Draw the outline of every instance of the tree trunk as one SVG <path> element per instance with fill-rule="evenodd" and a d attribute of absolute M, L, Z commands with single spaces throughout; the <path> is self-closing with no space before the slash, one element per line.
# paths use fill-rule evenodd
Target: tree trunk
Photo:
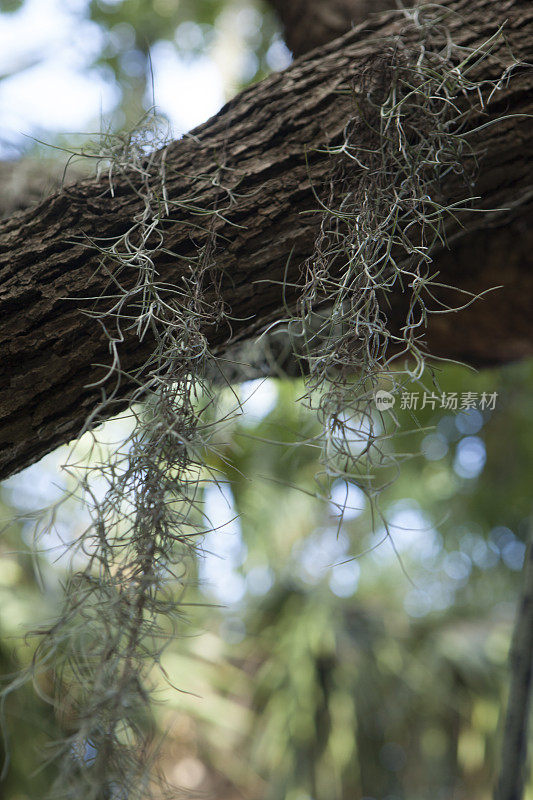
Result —
<path fill-rule="evenodd" d="M 509 658 L 510 664 L 509 693 L 498 783 L 495 794 L 495 800 L 523 800 L 528 758 L 528 735 L 533 679 L 533 539 L 532 530 L 533 524 L 530 520 L 529 543 L 524 564 L 522 589 L 519 598 L 516 619 Z"/>
<path fill-rule="evenodd" d="M 169 146 L 165 153 L 166 193 L 172 205 L 164 224 L 164 248 L 156 263 L 162 280 L 179 285 L 201 247 L 215 233 L 218 244 L 213 255 L 212 272 L 233 318 L 206 332 L 213 347 L 250 336 L 284 314 L 284 303 L 294 303 L 302 265 L 312 253 L 321 215 L 304 213 L 317 208 L 314 190 L 329 183 L 333 164 L 319 149 L 338 141 L 348 120 L 356 113 L 350 93 L 340 91 L 352 86 L 360 68 L 380 47 L 376 37 L 395 35 L 401 25 L 396 15 L 382 15 L 365 34 L 358 28 L 244 92 L 190 136 Z M 105 180 L 85 180 L 0 224 L 0 477 L 5 477 L 35 461 L 58 445 L 76 437 L 101 397 L 101 388 L 88 385 L 102 377 L 111 361 L 108 343 L 99 326 L 79 309 L 93 307 L 110 282 L 87 238 L 108 240 L 125 232 L 143 207 L 133 173 L 116 176 L 114 196 Z M 530 116 L 513 117 L 484 128 L 482 169 L 475 191 L 483 208 L 512 210 L 466 216 L 467 235 L 456 229 L 451 250 L 435 254 L 435 268 L 446 283 L 476 292 L 504 283 L 504 289 L 491 293 L 462 313 L 432 317 L 427 336 L 430 352 L 480 365 L 513 360 L 533 353 L 533 224 L 532 126 Z M 482 45 L 505 20 L 507 44 L 500 43 L 494 57 L 484 62 L 486 80 L 500 77 L 502 66 L 514 57 L 531 62 L 533 8 L 529 0 L 447 0 L 442 4 L 459 13 L 448 21 L 455 41 L 466 46 Z M 511 114 L 530 115 L 533 111 L 533 73 L 522 69 L 495 97 L 487 110 L 472 126 Z M 121 346 L 121 364 L 128 373 L 140 365 L 151 347 L 132 334 Z M 117 411 L 127 403 L 132 383 L 124 378 L 115 393 Z M 153 158 L 152 186 L 160 193 L 163 150 Z M 388 315 L 399 324 L 404 320 L 404 298 L 398 297 Z M 443 188 L 453 201 L 460 200 L 456 183 Z M 204 232 L 206 218 L 197 209 L 217 211 Z"/>
<path fill-rule="evenodd" d="M 369 20 L 370 15 L 398 8 L 397 0 L 270 0 L 270 4 L 277 12 L 283 25 L 285 41 L 295 56 L 299 56 L 340 36 L 355 26 Z M 412 0 L 403 4 L 407 6 L 414 4 Z"/>

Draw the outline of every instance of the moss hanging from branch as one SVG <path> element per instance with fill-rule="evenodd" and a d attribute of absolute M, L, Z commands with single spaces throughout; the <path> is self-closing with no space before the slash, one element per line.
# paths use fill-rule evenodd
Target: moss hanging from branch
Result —
<path fill-rule="evenodd" d="M 433 249 L 446 244 L 446 231 L 457 212 L 473 210 L 478 197 L 470 196 L 479 166 L 477 153 L 471 145 L 471 121 L 509 79 L 516 65 L 503 71 L 500 82 L 487 84 L 474 78 L 502 35 L 501 29 L 481 47 L 473 50 L 455 45 L 448 34 L 445 14 L 433 8 L 406 10 L 404 31 L 410 44 L 406 46 L 401 34 L 383 46 L 357 73 L 347 91 L 354 97 L 354 115 L 346 124 L 342 141 L 327 150 L 333 165 L 328 195 L 317 198 L 322 208 L 322 224 L 313 255 L 307 262 L 298 308 L 300 328 L 309 369 L 307 402 L 317 410 L 323 425 L 323 460 L 326 477 L 356 481 L 375 506 L 383 487 L 376 483 L 376 468 L 393 464 L 386 428 L 396 428 L 393 414 L 377 415 L 374 394 L 382 383 L 394 394 L 407 381 L 419 381 L 429 366 L 425 335 L 429 315 L 459 311 L 480 298 L 445 285 L 432 266 Z M 466 199 L 450 205 L 440 188 L 451 173 L 467 192 Z M 406 310 L 403 326 L 392 329 L 387 316 L 387 305 L 401 296 Z M 360 455 L 354 455 L 351 444 L 364 428 L 368 441 Z M 442 302 L 442 290 L 452 291 L 458 299 L 455 306 Z M 413 31 L 419 42 L 413 46 Z M 306 339 L 305 329 L 313 329 Z"/>

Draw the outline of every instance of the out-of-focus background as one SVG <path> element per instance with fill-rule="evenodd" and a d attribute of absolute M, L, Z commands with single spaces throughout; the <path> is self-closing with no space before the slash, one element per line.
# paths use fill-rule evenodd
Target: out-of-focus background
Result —
<path fill-rule="evenodd" d="M 392 526 L 388 538 L 358 490 L 336 483 L 331 501 L 317 496 L 318 454 L 310 443 L 317 430 L 317 419 L 296 401 L 303 391 L 299 381 L 249 380 L 238 389 L 244 412 L 231 418 L 219 433 L 211 464 L 224 478 L 204 490 L 205 511 L 217 531 L 205 537 L 187 599 L 191 603 L 162 662 L 175 691 L 157 676 L 155 715 L 161 731 L 168 733 L 161 754 L 167 778 L 176 786 L 219 800 L 453 800 L 489 800 L 495 775 L 507 682 L 507 656 L 533 501 L 533 365 L 521 364 L 479 373 L 455 366 L 439 370 L 440 389 L 459 401 L 445 409 L 419 386 L 416 409 L 396 408 L 401 432 L 393 447 L 410 454 L 393 486 L 382 495 L 381 505 Z M 153 107 L 175 138 L 206 119 L 240 88 L 291 62 L 270 8 L 249 0 L 1 0 L 0 9 L 0 208 L 9 211 L 57 186 L 69 156 L 99 131 L 130 128 Z M 32 645 L 24 642 L 24 632 L 54 617 L 68 563 L 68 545 L 88 520 L 74 497 L 61 507 L 54 539 L 34 541 L 33 511 L 56 500 L 69 484 L 60 469 L 67 452 L 62 449 L 4 483 L 0 490 L 0 517 L 12 521 L 0 540 L 0 664 L 5 676 L 31 661 Z M 11 800 L 40 800 L 54 775 L 54 763 L 46 764 L 48 742 L 59 733 L 48 705 L 27 687 L 9 700 L 5 713 L 11 737 L 11 765 L 0 795 Z M 120 437 L 128 422 L 119 420 L 108 424 L 109 439 Z"/>

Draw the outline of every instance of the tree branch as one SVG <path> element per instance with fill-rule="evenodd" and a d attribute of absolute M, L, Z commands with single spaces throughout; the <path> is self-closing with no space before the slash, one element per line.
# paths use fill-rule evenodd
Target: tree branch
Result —
<path fill-rule="evenodd" d="M 366 34 L 357 29 L 239 95 L 216 116 L 187 137 L 155 155 L 151 163 L 154 192 L 161 192 L 162 172 L 170 212 L 162 224 L 164 244 L 156 263 L 161 280 L 180 285 L 201 248 L 215 235 L 213 281 L 219 285 L 230 316 L 206 333 L 213 347 L 223 349 L 230 342 L 246 338 L 284 315 L 284 303 L 295 303 L 302 265 L 312 255 L 319 219 L 315 192 L 329 184 L 333 164 L 322 148 L 339 143 L 348 120 L 358 113 L 353 98 L 359 70 L 380 49 L 379 37 L 399 35 L 400 23 L 396 15 L 383 15 Z M 133 174 L 116 175 L 114 194 L 105 180 L 85 180 L 47 199 L 43 204 L 0 223 L 0 478 L 18 471 L 62 443 L 76 437 L 101 398 L 102 387 L 93 384 L 103 377 L 111 360 L 107 338 L 91 318 L 79 310 L 103 306 L 97 299 L 109 292 L 110 274 L 100 267 L 98 253 L 88 244 L 93 240 L 109 241 L 125 232 L 142 209 Z M 533 354 L 533 225 L 533 171 L 532 152 L 533 75 L 523 69 L 501 90 L 472 126 L 507 118 L 487 127 L 471 141 L 483 150 L 482 170 L 474 192 L 481 196 L 480 207 L 510 211 L 464 216 L 465 229 L 454 229 L 451 250 L 435 253 L 435 271 L 440 270 L 442 282 L 477 293 L 497 284 L 505 286 L 459 314 L 434 316 L 427 335 L 431 352 L 480 364 L 503 362 Z M 505 63 L 530 58 L 533 11 L 529 0 L 509 0 L 495 5 L 491 0 L 445 0 L 451 32 L 457 42 L 471 47 L 483 44 L 506 21 L 506 44 L 501 40 L 484 66 L 483 79 L 498 79 Z M 132 334 L 120 345 L 121 365 L 130 374 L 148 356 L 151 343 Z M 106 414 L 125 406 L 132 388 L 131 379 L 123 379 Z M 393 326 L 405 320 L 405 298 L 397 297 L 387 312 Z M 454 180 L 440 190 L 454 201 L 462 199 Z"/>

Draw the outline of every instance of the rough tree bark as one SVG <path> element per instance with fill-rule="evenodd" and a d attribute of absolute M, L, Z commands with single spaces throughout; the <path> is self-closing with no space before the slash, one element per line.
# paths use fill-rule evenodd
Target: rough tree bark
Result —
<path fill-rule="evenodd" d="M 208 332 L 212 345 L 220 347 L 251 334 L 282 313 L 283 302 L 293 300 L 288 289 L 283 297 L 281 282 L 296 283 L 304 260 L 312 253 L 319 215 L 301 215 L 317 206 L 312 188 L 328 180 L 332 164 L 316 150 L 339 139 L 348 118 L 355 113 L 351 97 L 338 91 L 353 84 L 361 64 L 377 50 L 377 37 L 398 33 L 397 15 L 382 15 L 244 92 L 189 137 L 170 146 L 166 154 L 166 187 L 169 198 L 182 202 L 194 196 L 194 207 L 226 209 L 213 225 L 221 245 L 216 251 L 216 273 L 234 320 Z M 142 204 L 127 178 L 118 176 L 113 197 L 105 181 L 85 180 L 0 224 L 0 477 L 5 477 L 35 461 L 56 446 L 77 436 L 86 418 L 100 398 L 101 388 L 87 386 L 102 375 L 110 359 L 107 341 L 97 325 L 79 311 L 106 290 L 107 278 L 98 267 L 98 258 L 81 237 L 115 237 L 126 230 Z M 484 208 L 508 208 L 507 212 L 467 216 L 467 236 L 457 229 L 451 250 L 437 253 L 435 265 L 445 282 L 475 292 L 503 283 L 505 287 L 457 315 L 435 317 L 427 334 L 431 352 L 481 365 L 511 360 L 533 354 L 533 269 L 533 177 L 532 152 L 533 73 L 523 69 L 496 97 L 479 123 L 508 114 L 521 114 L 483 129 L 483 168 L 476 189 Z M 507 41 L 484 66 L 483 78 L 497 78 L 512 56 L 531 62 L 533 8 L 528 0 L 443 0 L 458 16 L 449 18 L 455 40 L 466 45 L 481 45 L 505 21 Z M 156 264 L 163 279 L 176 283 L 204 240 L 201 231 L 193 235 L 186 223 L 202 222 L 193 212 L 176 207 L 164 223 L 166 251 Z M 129 372 L 141 363 L 147 347 L 132 336 L 121 347 L 122 364 Z M 126 402 L 130 386 L 125 380 L 117 393 L 117 409 Z M 402 297 L 390 315 L 402 320 Z M 458 200 L 458 186 L 449 184 L 449 197 Z M 234 202 L 227 208 L 227 189 L 235 191 Z"/>

